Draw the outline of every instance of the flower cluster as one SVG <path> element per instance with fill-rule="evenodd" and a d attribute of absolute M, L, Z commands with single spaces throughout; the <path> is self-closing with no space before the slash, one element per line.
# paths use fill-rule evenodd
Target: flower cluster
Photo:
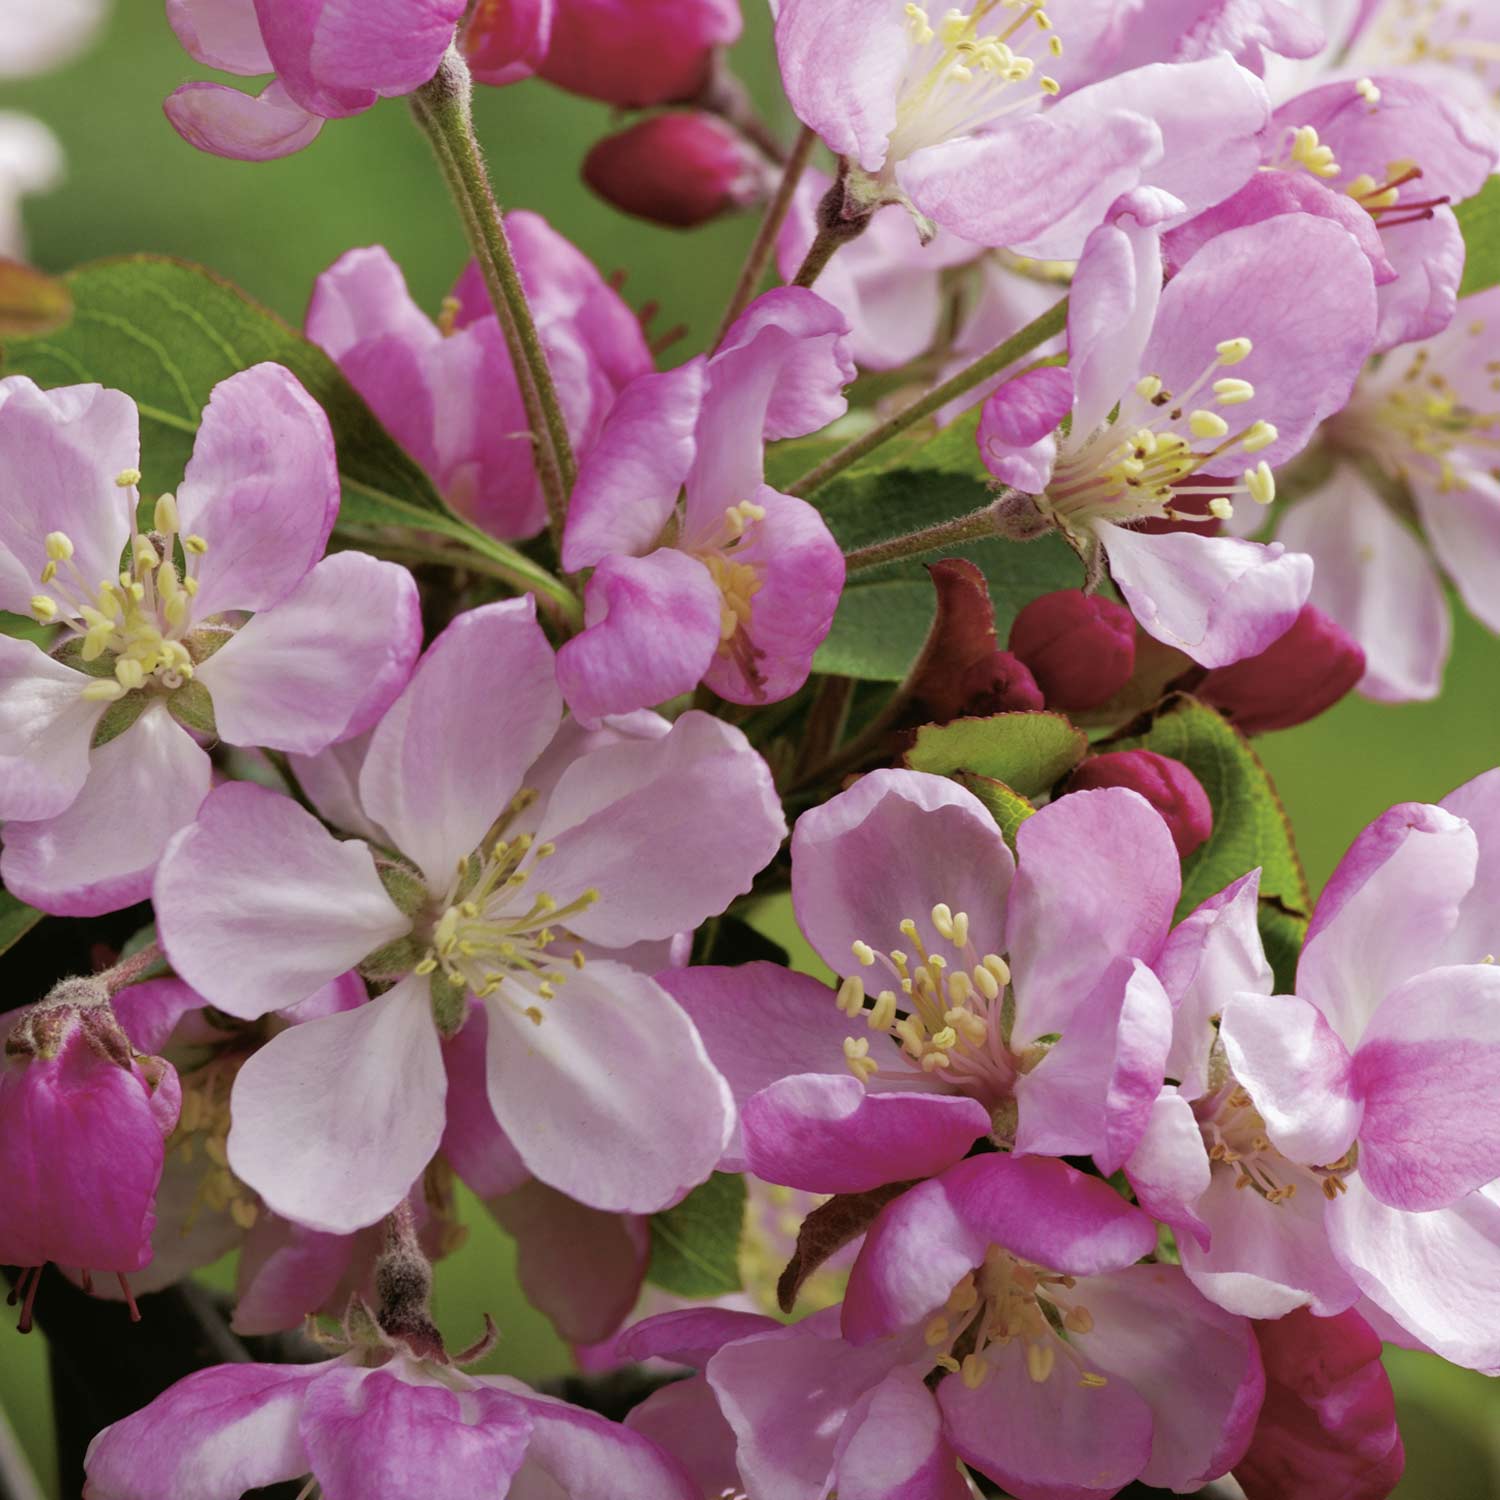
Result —
<path fill-rule="evenodd" d="M 224 1500 L 291 1479 L 332 1500 L 434 1493 L 588 1500 L 963 1500 L 982 1478 L 1021 1500 L 1103 1500 L 1135 1483 L 1186 1494 L 1232 1474 L 1250 1500 L 1386 1496 L 1403 1470 L 1382 1339 L 1500 1374 L 1500 969 L 1500 769 L 1371 822 L 1314 903 L 1251 735 L 1303 724 L 1354 689 L 1391 701 L 1437 692 L 1449 626 L 1437 568 L 1500 631 L 1494 287 L 1472 287 L 1461 208 L 1500 166 L 1496 28 L 1474 7 L 1058 0 L 773 0 L 775 59 L 801 135 L 789 146 L 761 122 L 724 56 L 741 29 L 734 0 L 166 0 L 171 31 L 199 64 L 268 82 L 257 94 L 189 81 L 165 105 L 193 147 L 250 161 L 289 154 L 334 120 L 409 95 L 475 256 L 431 317 L 382 246 L 349 249 L 316 282 L 301 336 L 244 301 L 224 334 L 196 273 L 142 303 L 192 315 L 220 361 L 177 417 L 96 330 L 156 348 L 150 311 L 92 313 L 83 272 L 55 346 L 17 338 L 0 385 L 0 896 L 31 923 L 146 910 L 123 951 L 78 943 L 77 972 L 7 1017 L 0 1077 L 0 1263 L 16 1267 L 22 1326 L 47 1325 L 49 1263 L 98 1296 L 135 1301 L 237 1251 L 232 1334 L 303 1333 L 305 1360 L 201 1367 L 95 1437 L 85 1465 L 92 1500 Z M 621 209 L 680 229 L 764 203 L 765 217 L 718 334 L 670 365 L 621 288 L 535 212 L 497 209 L 473 132 L 469 89 L 537 79 L 644 115 L 592 148 L 583 178 Z M 535 1391 L 449 1350 L 433 1316 L 434 1267 L 461 1239 L 459 1184 L 516 1240 L 519 1287 L 594 1372 L 643 1367 L 630 1411 Z"/>

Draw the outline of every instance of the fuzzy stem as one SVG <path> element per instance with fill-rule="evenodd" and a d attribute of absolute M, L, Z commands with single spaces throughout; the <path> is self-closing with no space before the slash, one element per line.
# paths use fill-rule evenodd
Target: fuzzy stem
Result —
<path fill-rule="evenodd" d="M 950 546 L 999 535 L 998 509 L 1008 495 L 978 511 L 910 533 L 862 547 L 846 554 L 846 571 L 851 573 L 914 557 Z"/>
<path fill-rule="evenodd" d="M 789 486 L 788 493 L 806 498 L 860 459 L 1015 362 L 1064 329 L 1066 322 L 1068 301 L 1066 297 L 995 349 L 815 466 Z"/>
<path fill-rule="evenodd" d="M 166 969 L 167 961 L 159 943 L 153 940 L 150 944 L 133 954 L 121 959 L 95 977 L 111 997 L 140 980 L 157 968 Z"/>
<path fill-rule="evenodd" d="M 547 501 L 551 537 L 559 550 L 569 494 L 577 472 L 560 401 L 474 131 L 471 108 L 471 80 L 467 64 L 455 48 L 450 48 L 434 78 L 410 96 L 413 116 L 430 141 L 465 228 L 506 341 L 533 436 L 538 472 Z"/>

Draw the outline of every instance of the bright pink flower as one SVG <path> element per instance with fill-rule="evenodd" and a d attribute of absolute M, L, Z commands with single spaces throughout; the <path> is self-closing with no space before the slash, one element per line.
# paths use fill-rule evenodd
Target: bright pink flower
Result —
<path fill-rule="evenodd" d="M 241 745 L 311 753 L 370 727 L 405 683 L 421 641 L 416 585 L 406 569 L 353 552 L 322 558 L 339 505 L 340 486 L 328 419 L 287 370 L 263 363 L 219 383 L 207 407 L 178 495 L 159 498 L 150 536 L 136 529 L 140 452 L 136 408 L 124 394 L 84 385 L 43 392 L 22 376 L 0 382 L 0 607 L 61 625 L 66 637 L 50 656 L 31 642 L 0 636 L 0 816 L 7 821 L 0 872 L 9 891 L 44 910 L 75 916 L 115 910 L 146 897 L 158 858 L 171 835 L 190 821 L 210 786 L 210 760 L 195 734 Z M 179 539 L 187 562 L 181 574 L 172 556 Z"/>
<path fill-rule="evenodd" d="M 585 591 L 586 628 L 558 651 L 558 679 L 570 707 L 585 723 L 665 701 L 703 682 L 731 702 L 762 703 L 786 698 L 803 684 L 831 623 L 844 580 L 843 556 L 816 509 L 763 483 L 764 442 L 813 432 L 844 413 L 843 387 L 855 374 L 844 352 L 845 323 L 835 310 L 810 291 L 789 287 L 763 295 L 738 319 L 715 354 L 627 386 L 580 469 L 563 541 L 564 567 L 595 569 Z"/>
<path fill-rule="evenodd" d="M 466 6 L 466 0 L 376 0 L 353 7 L 336 0 L 167 0 L 167 17 L 184 49 L 203 66 L 242 76 L 277 75 L 257 97 L 214 82 L 189 82 L 176 89 L 163 106 L 172 125 L 191 145 L 216 155 L 257 162 L 287 155 L 309 145 L 325 120 L 361 113 L 382 98 L 408 94 L 433 78 Z"/>
<path fill-rule="evenodd" d="M 519 388 L 502 333 L 474 266 L 466 269 L 440 322 L 435 324 L 413 303 L 399 268 L 380 246 L 350 251 L 319 277 L 306 319 L 306 334 L 336 360 L 358 391 L 459 512 L 496 536 L 511 540 L 532 536 L 545 526 L 546 512 Z M 588 448 L 623 385 L 652 369 L 652 359 L 636 317 L 584 256 L 535 214 L 516 211 L 505 221 L 575 447 Z"/>
<path fill-rule="evenodd" d="M 770 965 L 687 969 L 660 978 L 690 1012 L 740 1104 L 743 1137 L 733 1137 L 723 1165 L 814 1192 L 854 1192 L 942 1171 L 987 1133 L 1025 1153 L 1092 1154 L 1112 1171 L 1131 1151 L 1159 1089 L 1171 1029 L 1170 1004 L 1150 968 L 1167 934 L 1180 885 L 1178 858 L 1165 824 L 1137 794 L 1117 789 L 1067 796 L 1024 821 L 1017 838 L 1019 866 L 979 801 L 947 779 L 905 771 L 877 771 L 798 821 L 793 840 L 793 896 L 802 931 L 842 980 L 836 1009 L 825 985 Z M 909 978 L 913 998 L 897 998 Z"/>
<path fill-rule="evenodd" d="M 1224 233 L 1205 246 L 1163 290 L 1153 205 L 1142 199 L 1092 235 L 1074 284 L 1069 316 L 1069 367 L 1037 369 L 1002 386 L 987 403 L 979 432 L 980 451 L 991 473 L 1019 492 L 1009 519 L 1017 533 L 1055 524 L 1099 571 L 1106 558 L 1114 580 L 1144 630 L 1208 667 L 1223 665 L 1260 652 L 1294 623 L 1312 584 L 1311 562 L 1282 548 L 1176 530 L 1152 534 L 1135 528 L 1143 521 L 1196 519 L 1182 504 L 1207 500 L 1213 518 L 1231 513 L 1235 494 L 1266 502 L 1274 495 L 1273 467 L 1300 451 L 1322 417 L 1342 407 L 1372 343 L 1376 303 L 1369 264 L 1355 242 L 1337 226 L 1308 215 L 1292 215 Z M 1290 265 L 1317 279 L 1322 294 L 1312 301 Z"/>
<path fill-rule="evenodd" d="M 1194 773 L 1180 761 L 1147 750 L 1115 751 L 1089 757 L 1074 771 L 1068 782 L 1068 792 L 1106 787 L 1125 787 L 1140 794 L 1166 822 L 1179 856 L 1185 860 L 1209 838 L 1213 825 L 1212 808 L 1206 793 Z"/>
<path fill-rule="evenodd" d="M 1113 600 L 1071 589 L 1045 594 L 1027 603 L 1017 615 L 1009 633 L 1009 647 L 1030 669 L 1050 706 L 1069 712 L 1098 707 L 1125 686 L 1135 667 L 1135 623 L 1129 611 Z"/>
<path fill-rule="evenodd" d="M 311 1365 L 232 1364 L 190 1374 L 140 1411 L 98 1433 L 86 1454 L 87 1500 L 235 1500 L 247 1491 L 310 1475 L 328 1500 L 401 1500 L 418 1492 L 555 1497 L 559 1500 L 701 1500 L 678 1465 L 647 1439 L 581 1409 L 533 1393 L 513 1380 L 479 1377 L 398 1350 L 373 1367 L 358 1364 L 354 1354 Z"/>
<path fill-rule="evenodd" d="M 1172 195 L 1175 213 L 1198 212 L 1234 191 L 1259 165 L 1257 138 L 1269 115 L 1269 100 L 1260 81 L 1216 48 L 1192 62 L 1135 67 L 1075 90 L 1070 69 L 1074 49 L 1083 57 L 1108 30 L 1108 15 L 1063 16 L 1057 30 L 1044 12 L 1016 14 L 987 0 L 932 13 L 898 0 L 781 0 L 775 33 L 783 83 L 797 116 L 849 163 L 846 197 L 859 210 L 894 201 L 908 205 L 929 237 L 934 224 L 982 245 L 1005 246 L 1042 258 L 1076 258 L 1087 236 L 1121 195 L 1147 185 Z"/>
<path fill-rule="evenodd" d="M 696 712 L 649 739 L 621 738 L 578 755 L 574 730 L 548 755 L 561 715 L 551 653 L 527 598 L 462 614 L 428 649 L 405 691 L 370 736 L 357 772 L 356 828 L 377 838 L 379 855 L 359 838 L 341 842 L 292 801 L 243 783 L 220 788 L 170 849 L 154 894 L 163 941 L 179 974 L 229 1014 L 249 1017 L 308 993 L 354 965 L 392 987 L 366 1006 L 291 1028 L 257 1052 L 236 1081 L 229 1165 L 282 1215 L 334 1233 L 374 1222 L 405 1194 L 443 1139 L 446 1084 L 440 1039 L 464 1026 L 471 992 L 487 1005 L 489 1105 L 528 1170 L 597 1209 L 646 1212 L 675 1201 L 710 1172 L 732 1124 L 729 1095 L 686 1015 L 663 989 L 630 964 L 637 945 L 688 932 L 746 890 L 781 842 L 785 826 L 766 765 L 736 730 Z"/>
<path fill-rule="evenodd" d="M 1280 1319 L 1253 1324 L 1266 1373 L 1266 1395 L 1248 1452 L 1235 1466 L 1235 1478 L 1250 1500 L 1385 1500 L 1402 1477 L 1404 1458 L 1391 1383 L 1381 1363 L 1382 1342 L 1355 1310 L 1324 1319 L 1300 1309 Z"/>
<path fill-rule="evenodd" d="M 163 1170 L 164 1140 L 176 1123 L 181 1095 L 175 1070 L 161 1058 L 136 1052 L 116 1019 L 102 986 L 80 980 L 65 982 L 47 1000 L 14 1015 L 0 1060 L 0 1193 L 0 1263 L 21 1268 L 22 1328 L 28 1327 L 40 1268 L 49 1261 L 84 1272 L 113 1272 L 129 1297 L 125 1277 L 150 1261 L 155 1198 Z"/>

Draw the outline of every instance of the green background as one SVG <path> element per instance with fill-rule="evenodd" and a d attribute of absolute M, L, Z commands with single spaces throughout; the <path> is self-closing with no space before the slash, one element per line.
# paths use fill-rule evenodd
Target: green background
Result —
<path fill-rule="evenodd" d="M 424 143 L 397 101 L 350 121 L 332 122 L 310 149 L 286 161 L 248 166 L 199 155 L 179 140 L 161 115 L 160 101 L 177 83 L 202 74 L 177 46 L 154 0 L 124 0 L 99 44 L 82 60 L 51 77 L 0 86 L 0 107 L 29 109 L 60 136 L 70 161 L 67 185 L 28 207 L 32 260 L 57 271 L 91 259 L 137 250 L 164 253 L 206 264 L 298 322 L 316 274 L 350 246 L 383 242 L 404 267 L 415 296 L 433 311 L 462 264 L 464 244 Z M 1346 844 L 1366 822 L 1397 800 L 1432 800 L 1500 761 L 1500 646 L 1460 613 L 1444 695 L 1438 703 L 1391 708 L 1351 699 L 1312 725 L 1266 738 L 1259 744 L 1283 795 L 1315 891 L 1325 881 Z M 695 348 L 712 332 L 754 226 L 740 219 L 683 235 L 626 219 L 592 197 L 578 179 L 578 165 L 590 144 L 613 125 L 609 110 L 533 82 L 506 90 L 481 90 L 475 111 L 502 204 L 538 210 L 608 272 L 627 271 L 625 294 L 634 305 L 659 302 L 658 329 L 686 322 Z M 1392 1355 L 1410 1461 L 1400 1495 L 1415 1500 L 1479 1500 L 1500 1493 L 1500 1403 L 1490 1382 L 1420 1355 Z M 439 1313 L 446 1332 L 461 1346 L 477 1336 L 485 1310 L 498 1317 L 504 1340 L 489 1366 L 534 1378 L 564 1369 L 567 1355 L 544 1323 L 513 1295 L 509 1245 L 473 1200 L 463 1204 L 471 1238 L 439 1271 Z M 0 1318 L 0 1401 L 49 1484 L 51 1463 L 42 1338 L 21 1338 Z M 736 60 L 772 119 L 786 123 L 774 81 L 762 5 L 748 0 L 749 25 Z"/>

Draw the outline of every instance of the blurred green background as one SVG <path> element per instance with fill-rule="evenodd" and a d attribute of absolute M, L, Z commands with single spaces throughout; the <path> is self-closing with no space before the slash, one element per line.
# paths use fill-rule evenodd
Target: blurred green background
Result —
<path fill-rule="evenodd" d="M 161 115 L 160 102 L 177 83 L 202 74 L 178 48 L 154 0 L 123 0 L 98 44 L 76 64 L 45 78 L 0 85 L 0 107 L 27 110 L 47 121 L 65 145 L 70 175 L 60 192 L 31 200 L 27 215 L 34 262 L 53 271 L 122 252 L 153 251 L 206 264 L 298 323 L 316 274 L 350 246 L 382 242 L 405 269 L 415 296 L 433 311 L 463 262 L 463 239 L 423 142 L 397 101 L 328 127 L 310 150 L 278 164 L 246 165 L 201 156 L 179 140 Z M 1282 792 L 1314 889 L 1320 888 L 1352 835 L 1394 801 L 1435 799 L 1500 760 L 1500 645 L 1460 615 L 1444 696 L 1438 703 L 1391 708 L 1351 699 L 1313 725 L 1265 738 L 1260 747 Z M 660 303 L 659 329 L 684 321 L 696 348 L 712 332 L 754 226 L 741 219 L 683 235 L 626 219 L 591 196 L 578 179 L 578 165 L 591 143 L 612 126 L 610 111 L 533 82 L 504 90 L 480 90 L 475 113 L 503 205 L 538 210 L 608 272 L 627 271 L 625 294 L 633 304 Z M 1420 1356 L 1396 1352 L 1389 1361 L 1399 1389 L 1410 1462 L 1400 1495 L 1411 1500 L 1477 1500 L 1500 1495 L 1500 1398 L 1491 1382 Z M 463 1204 L 471 1238 L 439 1271 L 439 1312 L 446 1332 L 462 1346 L 476 1336 L 485 1310 L 497 1316 L 505 1337 L 490 1365 L 531 1379 L 566 1369 L 566 1350 L 512 1291 L 510 1246 L 472 1199 Z M 42 1337 L 21 1338 L 0 1318 L 0 1402 L 50 1487 L 52 1463 Z M 763 5 L 747 0 L 748 26 L 735 61 L 773 121 L 787 123 L 774 80 Z"/>

